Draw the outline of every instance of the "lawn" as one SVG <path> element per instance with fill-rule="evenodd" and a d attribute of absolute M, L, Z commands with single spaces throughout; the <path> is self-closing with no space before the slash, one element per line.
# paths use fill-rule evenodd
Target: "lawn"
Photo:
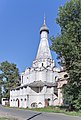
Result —
<path fill-rule="evenodd" d="M 45 108 L 34 108 L 30 110 L 32 110 L 42 112 L 46 112 L 59 113 L 63 113 L 67 115 L 78 116 L 80 116 L 81 118 L 81 110 L 77 112 L 75 111 L 69 111 L 71 112 L 67 111 L 66 110 L 66 109 L 58 107 L 47 107 Z"/>
<path fill-rule="evenodd" d="M 0 120 L 18 120 L 14 118 L 9 118 L 1 117 Z"/>

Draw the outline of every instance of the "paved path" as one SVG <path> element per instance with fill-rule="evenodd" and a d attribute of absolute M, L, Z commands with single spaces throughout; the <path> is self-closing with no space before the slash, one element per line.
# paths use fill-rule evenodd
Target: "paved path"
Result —
<path fill-rule="evenodd" d="M 81 117 L 73 117 L 61 114 L 51 113 L 42 113 L 29 110 L 25 110 L 13 108 L 6 108 L 0 105 L 0 116 L 4 116 L 7 117 L 8 116 L 9 117 L 18 118 L 18 120 L 81 120 Z"/>

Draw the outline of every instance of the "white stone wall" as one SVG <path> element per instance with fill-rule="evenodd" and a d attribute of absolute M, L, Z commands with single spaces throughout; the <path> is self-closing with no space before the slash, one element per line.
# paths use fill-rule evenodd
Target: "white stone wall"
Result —
<path fill-rule="evenodd" d="M 23 107 L 24 108 L 28 107 L 31 108 L 32 106 L 31 107 L 32 103 L 37 103 L 37 107 L 44 107 L 45 105 L 45 99 L 51 98 L 50 99 L 49 105 L 53 105 L 53 87 L 51 88 L 47 88 L 46 86 L 44 87 L 43 88 L 40 93 L 37 93 L 34 91 L 29 87 L 21 89 L 21 88 L 18 90 L 14 90 L 10 91 L 10 97 L 11 95 L 10 100 L 10 106 L 13 107 L 11 106 L 16 107 L 18 107 L 18 99 L 19 101 L 19 107 Z M 29 96 L 29 98 L 26 97 Z"/>
<path fill-rule="evenodd" d="M 21 86 L 34 82 L 34 81 L 40 81 L 40 80 L 44 82 L 44 81 L 47 81 L 47 82 L 55 82 L 55 76 L 58 76 L 57 72 L 54 72 L 52 70 L 46 70 L 45 68 L 44 70 L 41 70 L 42 71 L 38 70 L 38 71 L 33 70 L 33 71 L 30 71 L 30 73 L 28 74 L 27 73 L 24 73 L 24 75 L 23 75 L 23 80 L 21 79 Z M 24 82 L 22 83 L 22 81 Z M 21 76 L 22 76 L 22 75 Z M 22 77 L 21 77 L 22 78 Z"/>
<path fill-rule="evenodd" d="M 23 83 L 21 83 L 21 88 L 12 90 L 11 92 L 10 90 L 10 106 L 17 107 L 25 107 L 23 108 L 30 107 L 31 107 L 32 102 L 33 103 L 37 103 L 37 107 L 44 107 L 45 105 L 45 99 L 46 99 L 50 98 L 49 105 L 54 105 L 57 103 L 53 101 L 54 97 L 54 90 L 53 86 L 52 88 L 47 88 L 46 86 L 42 89 L 40 93 L 36 93 L 34 90 L 27 86 L 28 87 L 24 87 L 22 86 L 30 83 L 31 83 L 35 81 L 40 81 L 40 80 L 44 82 L 45 81 L 50 82 L 54 82 L 55 84 L 55 76 L 58 76 L 58 73 L 56 72 L 52 72 L 54 71 L 44 69 L 43 71 L 35 71 L 33 70 L 29 72 L 29 71 L 30 70 L 26 69 L 27 70 L 23 75 Z M 18 99 L 19 101 L 19 106 L 18 105 Z M 26 97 L 29 96 L 29 98 Z M 43 104 L 38 104 L 41 103 Z"/>

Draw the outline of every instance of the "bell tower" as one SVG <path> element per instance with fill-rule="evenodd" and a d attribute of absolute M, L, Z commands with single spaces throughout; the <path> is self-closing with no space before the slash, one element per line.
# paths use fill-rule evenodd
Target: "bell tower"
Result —
<path fill-rule="evenodd" d="M 53 67 L 54 65 L 54 60 L 52 60 L 52 58 L 49 46 L 48 40 L 49 30 L 46 24 L 46 19 L 44 16 L 44 21 L 43 25 L 40 29 L 40 42 L 37 54 L 36 59 L 37 60 L 33 61 L 33 67 L 47 67 L 48 66 Z"/>

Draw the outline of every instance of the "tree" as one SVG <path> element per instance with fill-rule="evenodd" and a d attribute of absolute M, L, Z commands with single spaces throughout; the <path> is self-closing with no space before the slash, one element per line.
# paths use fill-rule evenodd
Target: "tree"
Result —
<path fill-rule="evenodd" d="M 0 104 L 1 102 L 2 94 L 2 90 L 3 84 L 2 75 L 0 73 Z"/>
<path fill-rule="evenodd" d="M 80 102 L 79 102 L 81 99 L 81 0 L 70 0 L 69 2 L 65 2 L 67 3 L 63 6 L 59 8 L 59 12 L 58 16 L 56 20 L 59 25 L 60 25 L 61 29 L 61 35 L 57 36 L 56 38 L 52 37 L 51 40 L 52 40 L 52 44 L 51 49 L 55 51 L 56 51 L 57 55 L 58 55 L 58 59 L 60 59 L 60 65 L 64 67 L 64 69 L 68 72 L 69 76 L 70 79 L 69 79 L 67 84 L 65 88 L 64 89 L 65 91 L 64 96 L 66 92 L 67 94 L 67 99 L 70 98 L 69 101 L 69 102 L 73 104 L 74 107 L 78 109 L 77 104 L 77 100 L 79 105 Z M 78 108 L 81 109 L 81 106 Z"/>
<path fill-rule="evenodd" d="M 1 85 L 0 88 L 0 104 L 1 104 L 2 92 Z"/>
<path fill-rule="evenodd" d="M 2 83 L 1 84 L 1 85 L 3 89 L 3 96 L 9 98 L 10 94 L 9 91 L 10 93 L 10 89 L 19 85 L 20 85 L 20 77 L 18 67 L 17 69 L 16 64 L 12 63 L 7 62 L 9 61 L 5 61 L 1 63 L 0 66 L 0 79 Z"/>

